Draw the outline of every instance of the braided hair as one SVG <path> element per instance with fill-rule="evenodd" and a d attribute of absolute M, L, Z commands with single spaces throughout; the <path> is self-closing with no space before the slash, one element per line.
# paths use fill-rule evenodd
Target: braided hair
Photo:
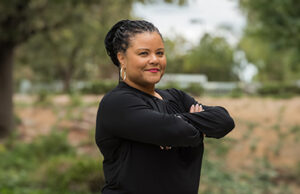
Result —
<path fill-rule="evenodd" d="M 117 53 L 120 52 L 126 52 L 127 48 L 129 47 L 130 39 L 130 38 L 139 33 L 148 32 L 156 32 L 162 37 L 158 29 L 151 23 L 144 20 L 121 20 L 114 25 L 107 34 L 105 38 L 105 46 L 107 53 L 110 57 L 113 63 L 118 67 L 120 67 L 120 63 L 117 57 Z"/>

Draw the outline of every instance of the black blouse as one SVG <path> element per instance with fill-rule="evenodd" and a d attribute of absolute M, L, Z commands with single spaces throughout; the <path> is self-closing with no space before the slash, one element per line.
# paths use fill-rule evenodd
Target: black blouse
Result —
<path fill-rule="evenodd" d="M 189 113 L 190 106 L 197 103 L 192 97 L 181 91 L 176 89 L 170 89 L 164 90 L 156 89 L 154 90 L 162 96 L 163 100 L 143 92 L 126 84 L 125 82 L 120 82 L 118 86 L 104 96 L 100 103 L 97 115 L 96 126 L 96 142 L 100 150 L 104 157 L 103 163 L 103 167 L 106 183 L 102 190 L 102 194 L 197 194 L 198 192 L 203 152 L 203 133 L 208 137 L 221 138 L 231 131 L 234 127 L 234 122 L 227 111 L 222 107 L 218 106 L 203 106 L 204 111 L 195 113 Z M 172 150 L 162 150 L 159 146 L 172 146 Z"/>

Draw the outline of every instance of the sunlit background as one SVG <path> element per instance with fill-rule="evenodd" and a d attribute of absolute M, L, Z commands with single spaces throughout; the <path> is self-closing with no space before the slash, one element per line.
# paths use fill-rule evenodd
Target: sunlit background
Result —
<path fill-rule="evenodd" d="M 144 19 L 153 23 L 160 31 L 164 39 L 168 63 L 166 73 L 156 87 L 163 89 L 173 87 L 187 92 L 203 104 L 224 106 L 235 120 L 236 126 L 232 132 L 222 139 L 205 138 L 205 150 L 200 182 L 199 193 L 278 194 L 300 193 L 300 45 L 300 4 L 296 0 L 278 1 L 256 0 L 118 0 L 17 0 L 13 1 L 3 0 L 0 4 L 0 169 L 0 193 L 9 194 L 22 193 L 100 193 L 100 189 L 104 184 L 102 165 L 102 157 L 94 141 L 96 114 L 99 103 L 104 94 L 116 86 L 119 78 L 119 72 L 107 56 L 104 47 L 104 38 L 111 26 L 121 19 Z"/>

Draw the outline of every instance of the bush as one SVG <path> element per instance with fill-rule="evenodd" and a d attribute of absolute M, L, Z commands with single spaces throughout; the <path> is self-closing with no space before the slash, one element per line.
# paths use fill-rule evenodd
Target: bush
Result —
<path fill-rule="evenodd" d="M 199 96 L 203 95 L 204 91 L 204 89 L 202 85 L 197 83 L 190 83 L 187 88 L 184 89 L 184 90 L 192 95 Z"/>
<path fill-rule="evenodd" d="M 101 187 L 104 183 L 104 178 L 102 174 L 100 174 L 101 170 L 101 162 L 97 160 L 87 157 L 78 157 L 76 158 L 63 156 L 58 158 L 54 158 L 48 161 L 41 166 L 37 172 L 34 178 L 36 183 L 39 187 L 53 188 L 57 191 L 66 191 L 81 192 L 88 191 L 95 192 L 99 191 Z"/>
<path fill-rule="evenodd" d="M 104 183 L 104 177 L 102 172 L 101 174 L 101 161 L 88 156 L 81 155 L 77 155 L 74 148 L 68 143 L 66 133 L 56 132 L 45 136 L 39 136 L 29 143 L 20 142 L 15 136 L 11 138 L 2 144 L 0 144 L 0 193 L 7 194 L 30 194 L 34 193 L 39 194 L 66 193 L 88 193 L 99 192 L 101 187 Z"/>
<path fill-rule="evenodd" d="M 69 105 L 71 107 L 79 107 L 81 106 L 83 102 L 82 101 L 81 95 L 77 93 L 72 93 L 68 96 L 70 96 L 70 100 Z"/>
<path fill-rule="evenodd" d="M 229 96 L 233 98 L 239 98 L 243 96 L 244 94 L 244 92 L 242 88 L 241 87 L 237 87 L 235 88 L 230 92 Z"/>
<path fill-rule="evenodd" d="M 37 99 L 35 101 L 35 105 L 44 106 L 49 106 L 47 105 L 51 104 L 51 99 L 50 97 L 51 93 L 49 91 L 45 90 L 40 90 L 37 95 Z"/>
<path fill-rule="evenodd" d="M 118 83 L 115 81 L 107 80 L 104 80 L 100 81 L 94 81 L 87 84 L 87 86 L 83 87 L 81 90 L 82 93 L 87 94 L 102 94 L 106 93 L 114 88 Z"/>
<path fill-rule="evenodd" d="M 74 155 L 76 150 L 68 144 L 65 133 L 51 133 L 50 135 L 44 136 L 40 136 L 36 138 L 30 143 L 22 143 L 15 139 L 13 144 L 10 139 L 10 142 L 4 145 L 5 151 L 0 153 L 0 158 L 5 158 L 5 160 L 0 160 L 0 168 L 5 169 L 31 169 L 36 167 L 39 163 L 44 161 L 48 159 L 53 156 L 56 156 L 61 154 L 66 155 Z"/>
<path fill-rule="evenodd" d="M 260 159 L 256 162 L 256 168 L 250 173 L 244 173 L 226 169 L 222 160 L 218 159 L 213 159 L 207 155 L 208 152 L 204 152 L 204 157 L 200 183 L 199 194 L 229 194 L 236 193 L 241 194 L 264 193 L 283 193 L 290 194 L 292 193 L 291 188 L 289 188 L 287 184 L 279 184 L 273 181 L 280 176 L 273 167 L 264 158 Z"/>
<path fill-rule="evenodd" d="M 297 85 L 292 83 L 278 82 L 270 82 L 268 83 L 263 83 L 261 87 L 259 88 L 257 92 L 261 95 L 263 96 L 267 96 L 284 97 L 289 97 L 300 94 L 300 89 Z"/>
<path fill-rule="evenodd" d="M 178 89 L 182 89 L 178 86 L 180 85 L 176 82 L 168 82 L 168 83 L 162 86 L 158 86 L 158 88 L 163 90 L 168 89 L 174 88 Z"/>

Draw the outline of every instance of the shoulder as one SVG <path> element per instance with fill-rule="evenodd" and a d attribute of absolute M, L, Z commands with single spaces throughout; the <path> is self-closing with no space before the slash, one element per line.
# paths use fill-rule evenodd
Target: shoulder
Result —
<path fill-rule="evenodd" d="M 174 102 L 181 104 L 184 108 L 185 110 L 189 110 L 190 106 L 193 104 L 197 103 L 195 99 L 191 96 L 185 92 L 181 90 L 174 88 L 169 88 L 171 89 L 159 90 L 165 95 L 163 96 L 167 96 L 168 99 Z"/>
<path fill-rule="evenodd" d="M 125 106 L 125 105 L 129 105 L 134 103 L 138 103 L 143 100 L 142 99 L 138 94 L 133 91 L 127 89 L 121 88 L 116 88 L 105 94 L 101 101 L 99 106 L 102 108 L 107 107 L 107 108 L 120 107 L 118 108 Z"/>
<path fill-rule="evenodd" d="M 163 89 L 158 89 L 159 91 L 169 98 L 170 98 L 170 97 L 175 99 L 178 100 L 183 100 L 185 96 L 189 95 L 184 92 L 184 91 L 176 89 L 177 88 L 169 88 L 171 89 L 167 89 L 161 90 Z"/>

